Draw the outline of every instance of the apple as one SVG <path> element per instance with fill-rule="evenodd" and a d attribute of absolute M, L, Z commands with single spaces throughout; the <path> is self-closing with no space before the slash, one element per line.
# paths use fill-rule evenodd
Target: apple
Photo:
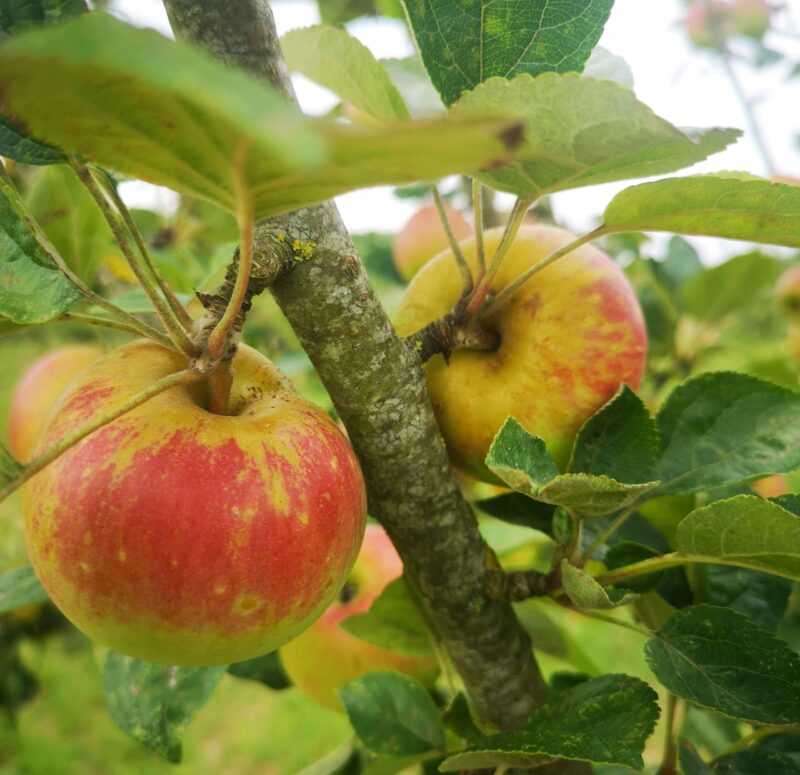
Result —
<path fill-rule="evenodd" d="M 393 245 L 393 257 L 396 269 L 404 280 L 409 281 L 425 263 L 439 253 L 449 248 L 449 241 L 435 205 L 430 204 L 421 208 L 404 226 L 395 237 Z M 457 240 L 465 239 L 472 234 L 472 228 L 461 213 L 448 205 L 445 205 L 445 212 L 449 223 Z"/>
<path fill-rule="evenodd" d="M 59 348 L 37 359 L 28 367 L 14 391 L 10 404 L 8 433 L 9 449 L 20 462 L 27 462 L 47 416 L 60 394 L 75 377 L 103 354 L 98 348 L 85 345 L 73 345 Z"/>
<path fill-rule="evenodd" d="M 800 264 L 797 264 L 784 271 L 777 283 L 775 287 L 775 295 L 781 310 L 791 318 L 800 321 Z"/>
<path fill-rule="evenodd" d="M 388 583 L 400 577 L 403 569 L 402 562 L 386 533 L 378 525 L 368 525 L 361 550 L 347 582 L 341 590 L 339 597 L 314 624 L 280 650 L 281 659 L 288 677 L 304 694 L 323 706 L 341 713 L 344 709 L 336 690 L 356 677 L 375 670 L 392 669 L 415 677 L 428 685 L 432 684 L 439 672 L 437 662 L 433 657 L 418 656 L 389 651 L 370 644 L 352 635 L 339 625 L 342 621 L 352 615 L 367 611 Z"/>
<path fill-rule="evenodd" d="M 789 483 L 785 476 L 778 474 L 762 478 L 751 482 L 750 487 L 754 492 L 763 498 L 777 497 L 792 492 Z"/>
<path fill-rule="evenodd" d="M 509 416 L 514 416 L 528 431 L 543 438 L 551 455 L 562 466 L 566 463 L 574 437 L 582 424 L 625 384 L 637 390 L 643 376 L 647 344 L 643 315 L 628 280 L 610 258 L 593 246 L 585 245 L 558 260 L 531 278 L 508 303 L 485 318 L 485 327 L 498 333 L 500 343 L 496 351 L 454 350 L 448 365 L 440 354 L 426 363 L 427 385 L 439 425 L 453 462 L 465 472 L 489 482 L 497 482 L 483 462 L 494 437 Z M 450 253 L 442 253 L 426 265 L 411 282 L 401 301 L 395 325 L 401 335 L 409 335 L 447 313 L 459 298 L 462 283 Z M 544 225 L 523 225 L 496 277 L 492 290 L 500 291 L 532 265 L 574 239 L 567 231 Z M 494 256 L 502 235 L 501 228 L 485 232 L 486 257 Z M 474 271 L 476 262 L 475 240 L 463 241 L 462 248 Z"/>
<path fill-rule="evenodd" d="M 770 27 L 772 9 L 766 0 L 736 0 L 733 4 L 733 15 L 736 34 L 759 40 L 763 37 Z"/>
<path fill-rule="evenodd" d="M 110 649 L 149 661 L 190 666 L 223 664 L 252 658 L 277 648 L 314 621 L 338 593 L 356 557 L 366 523 L 366 496 L 362 474 L 350 444 L 322 410 L 294 393 L 286 378 L 272 363 L 252 349 L 242 346 L 233 362 L 233 382 L 228 415 L 207 412 L 203 382 L 171 388 L 86 437 L 23 487 L 26 544 L 32 565 L 56 606 L 85 634 Z M 73 384 L 44 429 L 38 447 L 43 449 L 88 421 L 103 416 L 162 377 L 187 367 L 186 357 L 148 341 L 138 340 L 119 348 L 92 364 Z"/>
<path fill-rule="evenodd" d="M 719 48 L 734 31 L 734 10 L 731 5 L 721 0 L 694 0 L 689 7 L 683 21 L 684 28 L 691 42 L 696 46 L 702 48 Z"/>

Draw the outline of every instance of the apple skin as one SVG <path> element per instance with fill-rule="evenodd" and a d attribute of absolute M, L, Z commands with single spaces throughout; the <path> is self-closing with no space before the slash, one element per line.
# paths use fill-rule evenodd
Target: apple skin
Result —
<path fill-rule="evenodd" d="M 356 677 L 375 670 L 390 669 L 415 677 L 427 685 L 432 685 L 439 672 L 437 661 L 433 657 L 417 656 L 388 651 L 370 644 L 352 635 L 339 625 L 348 616 L 366 612 L 388 583 L 400 577 L 403 567 L 397 552 L 383 529 L 376 525 L 368 525 L 362 547 L 348 581 L 348 587 L 353 586 L 355 590 L 353 598 L 335 601 L 314 624 L 280 650 L 282 663 L 292 682 L 307 696 L 328 709 L 343 712 L 344 708 L 336 690 Z"/>
<path fill-rule="evenodd" d="M 48 414 L 61 393 L 74 378 L 102 355 L 102 350 L 84 344 L 59 348 L 37 359 L 28 367 L 14 391 L 9 410 L 8 437 L 10 451 L 20 462 L 28 462 L 40 431 L 44 424 Z"/>
<path fill-rule="evenodd" d="M 697 47 L 717 49 L 734 31 L 734 21 L 735 15 L 734 8 L 728 3 L 718 0 L 694 0 L 688 9 L 683 21 L 684 28 L 691 42 Z"/>
<path fill-rule="evenodd" d="M 735 0 L 733 7 L 735 30 L 737 34 L 758 40 L 762 39 L 770 27 L 772 9 L 767 0 Z"/>
<path fill-rule="evenodd" d="M 340 589 L 355 559 L 365 529 L 366 499 L 363 476 L 349 443 L 323 411 L 293 392 L 285 376 L 263 356 L 243 345 L 233 362 L 234 380 L 228 417 L 202 409 L 202 385 L 173 387 L 85 438 L 23 487 L 26 542 L 31 562 L 52 600 L 75 625 L 94 640 L 121 653 L 155 662 L 192 666 L 222 664 L 248 659 L 276 649 L 319 617 Z M 186 357 L 141 339 L 111 352 L 83 373 L 64 396 L 39 441 L 42 449 L 92 418 L 105 413 L 167 374 L 186 368 Z"/>
<path fill-rule="evenodd" d="M 457 350 L 451 354 L 449 366 L 439 354 L 426 363 L 427 385 L 439 425 L 453 462 L 464 471 L 491 484 L 498 481 L 483 463 L 495 435 L 509 416 L 514 416 L 528 431 L 543 438 L 551 455 L 562 468 L 566 464 L 574 437 L 582 424 L 625 384 L 636 390 L 643 376 L 647 345 L 644 319 L 633 290 L 621 270 L 599 249 L 587 244 L 566 255 L 530 279 L 506 305 L 485 319 L 486 327 L 500 334 L 500 345 L 495 352 Z M 407 288 L 396 317 L 396 328 L 401 335 L 409 335 L 448 312 L 460 296 L 461 281 L 450 254 L 442 253 L 426 265 Z M 524 225 L 496 275 L 493 289 L 501 290 L 533 264 L 574 239 L 570 233 L 549 225 Z M 485 233 L 486 256 L 493 257 L 502 236 L 502 228 Z M 474 271 L 476 263 L 475 240 L 463 241 L 462 248 Z"/>
<path fill-rule="evenodd" d="M 800 322 L 800 264 L 791 267 L 784 271 L 777 283 L 775 287 L 775 295 L 778 301 L 779 306 L 786 315 Z"/>
<path fill-rule="evenodd" d="M 409 281 L 425 263 L 439 253 L 449 248 L 449 241 L 434 204 L 430 204 L 421 208 L 396 235 L 393 245 L 393 257 L 396 269 L 404 280 Z M 445 212 L 456 239 L 460 241 L 472 235 L 473 229 L 460 212 L 445 204 Z"/>

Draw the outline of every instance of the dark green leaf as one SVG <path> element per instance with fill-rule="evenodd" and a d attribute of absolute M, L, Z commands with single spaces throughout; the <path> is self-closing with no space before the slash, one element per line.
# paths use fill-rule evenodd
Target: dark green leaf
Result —
<path fill-rule="evenodd" d="M 62 151 L 49 145 L 30 138 L 26 132 L 8 117 L 0 116 L 0 155 L 22 163 L 33 165 L 47 165 L 66 161 L 66 156 Z"/>
<path fill-rule="evenodd" d="M 376 671 L 349 681 L 339 692 L 355 732 L 366 747 L 375 753 L 393 756 L 401 756 L 420 753 L 444 747 L 444 730 L 437 707 L 423 686 L 416 680 L 392 671 Z"/>
<path fill-rule="evenodd" d="M 537 74 L 544 72 L 580 72 L 599 38 L 613 5 L 613 0 L 571 0 L 553 4 L 546 0 L 509 0 L 499 3 L 482 0 L 462 0 L 456 4 L 448 0 L 404 0 L 411 26 L 424 62 L 433 82 L 447 105 L 453 104 L 463 93 L 492 77 L 511 78 L 521 73 Z"/>
<path fill-rule="evenodd" d="M 703 605 L 684 608 L 673 615 L 645 646 L 647 661 L 657 677 L 670 692 L 693 703 L 743 721 L 768 724 L 790 724 L 800 722 L 800 657 L 785 644 L 741 614 L 728 608 Z"/>
<path fill-rule="evenodd" d="M 558 468 L 547 451 L 543 440 L 528 433 L 520 423 L 510 416 L 495 437 L 486 459 L 487 466 L 502 479 L 515 489 L 526 494 L 532 494 L 560 474 Z"/>
<path fill-rule="evenodd" d="M 662 174 L 686 167 L 722 150 L 741 135 L 738 130 L 721 129 L 681 131 L 656 115 L 629 91 L 610 81 L 599 81 L 572 74 L 549 73 L 535 77 L 520 75 L 510 81 L 494 78 L 463 95 L 453 110 L 454 114 L 479 118 L 502 116 L 524 119 L 525 127 L 523 142 L 511 162 L 478 174 L 479 179 L 497 189 L 526 197 L 539 198 L 545 194 L 607 182 Z"/>
<path fill-rule="evenodd" d="M 787 754 L 761 747 L 745 750 L 718 759 L 715 763 L 713 772 L 717 775 L 798 775 L 798 762 Z"/>
<path fill-rule="evenodd" d="M 274 690 L 281 690 L 291 686 L 291 682 L 288 678 L 282 666 L 278 652 L 274 651 L 259 657 L 229 665 L 227 669 L 228 673 L 236 677 L 261 683 Z"/>
<path fill-rule="evenodd" d="M 408 594 L 404 580 L 400 578 L 388 584 L 381 594 L 372 604 L 368 612 L 351 616 L 341 622 L 340 626 L 353 635 L 373 645 L 392 651 L 415 655 L 426 656 L 434 654 L 430 634 L 416 606 Z"/>
<path fill-rule="evenodd" d="M 562 560 L 561 567 L 563 587 L 571 601 L 580 608 L 595 609 L 610 609 L 625 605 L 639 597 L 634 593 L 618 589 L 606 589 L 587 573 L 571 564 L 566 560 Z"/>
<path fill-rule="evenodd" d="M 42 603 L 48 600 L 48 596 L 31 566 L 27 565 L 0 575 L 0 613 L 5 613 L 24 606 Z"/>
<path fill-rule="evenodd" d="M 786 510 L 797 516 L 800 516 L 800 495 L 796 494 L 788 494 L 771 498 L 768 500 L 774 503 Z"/>
<path fill-rule="evenodd" d="M 180 762 L 182 755 L 182 736 L 193 715 L 208 699 L 225 671 L 226 667 L 200 668 L 186 668 L 156 664 L 109 652 L 105 662 L 103 678 L 103 688 L 112 718 L 123 731 L 172 762 Z"/>
<path fill-rule="evenodd" d="M 0 315 L 18 324 L 33 324 L 46 322 L 62 315 L 80 298 L 80 294 L 55 266 L 26 224 L 27 215 L 17 193 L 6 173 L 0 170 Z"/>
<path fill-rule="evenodd" d="M 459 692 L 454 699 L 443 715 L 442 719 L 446 727 L 460 737 L 470 743 L 475 743 L 483 737 L 483 734 L 476 724 L 471 711 L 468 701 L 463 693 Z"/>
<path fill-rule="evenodd" d="M 710 565 L 705 569 L 708 602 L 713 605 L 729 607 L 745 615 L 752 621 L 767 630 L 775 633 L 785 611 L 793 583 L 787 579 L 743 568 L 720 565 Z"/>
<path fill-rule="evenodd" d="M 679 553 L 709 563 L 718 562 L 762 571 L 800 581 L 800 518 L 782 508 L 777 504 L 754 495 L 739 495 L 727 500 L 720 500 L 695 510 L 685 517 L 680 524 L 676 536 L 676 546 Z"/>
<path fill-rule="evenodd" d="M 659 556 L 658 552 L 644 545 L 629 541 L 623 541 L 609 548 L 604 557 L 604 563 L 609 570 L 613 570 L 648 559 Z M 625 581 L 623 586 L 636 592 L 644 592 L 651 591 L 658 587 L 663 577 L 663 571 L 633 578 Z"/>
<path fill-rule="evenodd" d="M 680 234 L 712 236 L 796 247 L 800 247 L 800 187 L 777 183 L 747 175 L 717 174 L 674 178 L 639 185 L 626 189 L 615 197 L 605 211 L 604 222 L 612 231 L 666 231 Z"/>
<path fill-rule="evenodd" d="M 662 491 L 672 494 L 687 493 L 734 484 L 761 476 L 788 471 L 800 465 L 800 394 L 757 378 L 743 374 L 721 372 L 701 375 L 686 382 L 672 392 L 656 418 L 661 437 L 661 457 L 657 469 L 657 478 L 663 482 Z"/>
<path fill-rule="evenodd" d="M 615 397 L 586 422 L 576 438 L 568 471 L 575 473 L 604 475 L 623 483 L 644 483 L 653 481 L 659 448 L 658 432 L 655 424 L 643 402 L 627 386 L 623 386 Z"/>
<path fill-rule="evenodd" d="M 704 762 L 692 744 L 687 739 L 681 739 L 679 742 L 678 752 L 681 769 L 684 775 L 713 775 L 711 768 Z"/>
<path fill-rule="evenodd" d="M 243 71 L 230 68 L 188 45 L 167 40 L 153 31 L 129 27 L 105 14 L 99 13 L 15 39 L 0 48 L 0 84 L 8 108 L 25 121 L 35 135 L 119 172 L 209 200 L 234 211 L 239 176 L 251 195 L 256 217 L 267 216 L 323 200 L 345 191 L 373 185 L 435 179 L 454 172 L 468 172 L 507 155 L 516 122 L 460 120 L 449 116 L 433 121 L 353 128 L 329 120 L 306 117 L 270 88 Z"/>
<path fill-rule="evenodd" d="M 641 755 L 646 741 L 652 732 L 659 715 L 656 693 L 642 680 L 624 675 L 606 675 L 582 683 L 571 689 L 556 693 L 534 713 L 523 730 L 491 736 L 464 752 L 449 757 L 441 766 L 442 772 L 503 766 L 538 767 L 555 757 L 597 763 L 617 764 L 639 770 L 644 766 Z"/>
<path fill-rule="evenodd" d="M 13 35 L 18 34 L 32 27 L 56 23 L 60 22 L 71 17 L 83 14 L 89 10 L 84 0 L 1 0 L 0 5 L 0 30 L 6 35 Z"/>
<path fill-rule="evenodd" d="M 554 506 L 542 503 L 519 493 L 513 492 L 477 501 L 473 504 L 483 512 L 495 518 L 512 524 L 530 528 L 551 535 Z"/>

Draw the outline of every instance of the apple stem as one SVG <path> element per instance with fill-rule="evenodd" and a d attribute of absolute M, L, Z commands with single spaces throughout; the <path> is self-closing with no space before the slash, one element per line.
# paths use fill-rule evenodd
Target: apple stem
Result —
<path fill-rule="evenodd" d="M 96 417 L 72 431 L 24 466 L 18 475 L 11 479 L 0 491 L 0 503 L 32 477 L 67 451 L 92 433 L 131 411 L 162 392 L 178 385 L 191 383 L 201 378 L 202 374 L 193 369 L 187 369 L 163 377 L 118 406 L 112 411 Z"/>
<path fill-rule="evenodd" d="M 553 252 L 531 267 L 501 291 L 485 306 L 477 305 L 476 310 L 478 317 L 484 317 L 490 315 L 509 301 L 530 278 L 560 258 L 572 252 L 581 246 L 607 233 L 606 227 L 602 226 L 597 229 L 576 239 L 572 242 Z M 498 253 L 502 247 L 501 243 Z"/>
<path fill-rule="evenodd" d="M 233 171 L 233 183 L 236 196 L 236 217 L 240 234 L 239 255 L 236 277 L 233 290 L 224 313 L 209 335 L 207 346 L 208 353 L 214 361 L 222 358 L 230 333 L 239 317 L 248 294 L 248 289 L 253 263 L 254 228 L 255 223 L 252 198 L 245 176 L 246 163 L 249 146 L 243 142 L 238 145 Z"/>
<path fill-rule="evenodd" d="M 472 194 L 476 248 L 477 263 L 479 276 L 482 279 L 486 271 L 484 233 L 483 194 L 482 186 L 476 178 L 472 178 Z"/>
<path fill-rule="evenodd" d="M 111 206 L 105 192 L 96 181 L 90 168 L 71 156 L 69 160 L 71 167 L 92 196 L 110 228 L 128 263 L 156 311 L 170 338 L 183 353 L 191 357 L 197 354 L 197 347 L 190 337 L 182 322 L 161 296 L 154 281 L 148 273 L 146 265 L 140 260 L 131 248 L 123 223 L 119 215 Z"/>
<path fill-rule="evenodd" d="M 208 409 L 211 413 L 221 415 L 228 414 L 230 395 L 233 382 L 233 374 L 230 360 L 224 360 L 208 376 L 208 383 L 210 396 Z"/>
<path fill-rule="evenodd" d="M 155 279 L 158 286 L 170 307 L 185 327 L 192 327 L 194 320 L 179 300 L 154 262 L 143 238 L 130 212 L 110 178 L 105 173 L 103 176 L 104 186 L 127 228 L 137 246 L 146 267 Z"/>
<path fill-rule="evenodd" d="M 462 278 L 462 295 L 466 296 L 472 291 L 473 285 L 473 279 L 471 269 L 454 233 L 446 213 L 443 200 L 437 186 L 433 185 L 432 188 L 433 199 L 441 222 L 448 239 L 450 247 Z"/>

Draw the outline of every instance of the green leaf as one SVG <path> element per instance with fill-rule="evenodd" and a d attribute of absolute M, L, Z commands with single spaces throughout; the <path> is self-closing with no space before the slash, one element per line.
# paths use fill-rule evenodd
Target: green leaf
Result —
<path fill-rule="evenodd" d="M 373 645 L 392 651 L 408 654 L 426 656 L 434 654 L 430 634 L 416 606 L 409 595 L 404 581 L 401 577 L 388 584 L 381 594 L 372 604 L 368 612 L 351 616 L 341 622 L 340 626 L 351 634 Z"/>
<path fill-rule="evenodd" d="M 227 672 L 235 677 L 260 683 L 274 690 L 282 690 L 292 685 L 283 668 L 278 652 L 274 651 L 256 658 L 228 665 Z"/>
<path fill-rule="evenodd" d="M 555 4 L 545 0 L 510 0 L 500 3 L 481 0 L 404 0 L 410 24 L 424 63 L 432 81 L 448 106 L 453 104 L 463 93 L 492 77 L 511 78 L 521 73 L 536 74 L 547 72 L 580 72 L 599 38 L 615 0 L 569 0 Z"/>
<path fill-rule="evenodd" d="M 329 89 L 345 101 L 381 122 L 389 122 L 409 118 L 409 112 L 400 94 L 386 71 L 378 62 L 367 47 L 343 29 L 322 25 L 292 30 L 281 38 L 281 44 L 287 64 L 290 70 L 299 72 L 311 80 Z"/>
<path fill-rule="evenodd" d="M 697 752 L 692 743 L 685 739 L 680 739 L 678 749 L 678 755 L 681 768 L 683 775 L 713 775 L 711 768 L 705 763 Z"/>
<path fill-rule="evenodd" d="M 771 750 L 761 747 L 745 750 L 717 759 L 713 771 L 717 775 L 798 775 L 798 762 L 789 755 L 779 751 Z"/>
<path fill-rule="evenodd" d="M 339 692 L 355 732 L 366 747 L 375 753 L 393 756 L 401 756 L 420 753 L 444 747 L 444 730 L 437 707 L 423 686 L 416 680 L 392 671 L 376 671 L 352 680 L 345 685 Z"/>
<path fill-rule="evenodd" d="M 679 554 L 701 558 L 708 562 L 719 562 L 757 570 L 800 581 L 800 518 L 773 502 L 751 495 L 739 495 L 729 499 L 717 501 L 693 511 L 680 522 L 676 536 L 676 544 Z"/>
<path fill-rule="evenodd" d="M 85 0 L 4 0 L 0 4 L 0 30 L 6 35 L 14 35 L 36 26 L 58 23 L 72 17 L 87 13 L 88 9 Z"/>
<path fill-rule="evenodd" d="M 620 192 L 607 207 L 604 217 L 605 226 L 614 231 L 666 231 L 680 234 L 712 236 L 796 247 L 800 247 L 800 187 L 732 174 L 717 174 L 675 178 L 637 185 Z"/>
<path fill-rule="evenodd" d="M 576 438 L 568 470 L 572 472 L 607 476 L 619 482 L 632 483 L 644 483 L 653 481 L 659 448 L 658 430 L 642 400 L 626 386 L 623 386 L 615 397 L 586 422 Z"/>
<path fill-rule="evenodd" d="M 187 668 L 156 664 L 109 652 L 105 662 L 103 677 L 103 688 L 112 718 L 123 731 L 172 762 L 180 762 L 182 755 L 182 736 L 195 712 L 205 704 L 225 671 L 226 667 L 200 668 Z"/>
<path fill-rule="evenodd" d="M 632 71 L 625 59 L 613 53 L 601 46 L 596 46 L 592 52 L 584 67 L 583 76 L 599 80 L 611 80 L 628 89 L 633 89 L 634 79 Z"/>
<path fill-rule="evenodd" d="M 566 593 L 572 602 L 580 608 L 609 610 L 629 603 L 637 598 L 638 594 L 618 589 L 606 589 L 587 573 L 571 564 L 565 559 L 561 561 L 562 584 Z"/>
<path fill-rule="evenodd" d="M 672 615 L 647 644 L 645 650 L 648 663 L 659 680 L 672 693 L 695 704 L 743 721 L 768 724 L 792 724 L 800 720 L 800 657 L 783 642 L 753 623 L 741 614 L 728 608 L 700 605 L 685 608 Z"/>
<path fill-rule="evenodd" d="M 796 516 L 800 516 L 800 494 L 787 494 L 771 498 L 770 497 L 769 501 L 778 505 Z"/>
<path fill-rule="evenodd" d="M 16 477 L 22 470 L 23 466 L 11 453 L 4 444 L 0 442 L 0 487 L 4 485 Z"/>
<path fill-rule="evenodd" d="M 623 541 L 610 547 L 603 558 L 603 562 L 610 571 L 632 564 L 659 556 L 658 552 L 647 546 L 631 541 Z M 658 587 L 664 576 L 662 571 L 625 580 L 622 586 L 635 592 L 644 592 L 651 591 Z"/>
<path fill-rule="evenodd" d="M 658 486 L 659 482 L 648 482 L 636 484 L 621 483 L 606 476 L 596 476 L 584 474 L 564 474 L 555 478 L 533 495 L 536 499 L 563 507 L 582 517 L 596 517 L 605 515 L 631 505 L 645 494 L 653 490 Z"/>
<path fill-rule="evenodd" d="M 0 575 L 0 614 L 9 612 L 24 606 L 42 603 L 48 600 L 48 596 L 31 566 L 27 565 Z"/>
<path fill-rule="evenodd" d="M 432 84 L 419 57 L 418 55 L 397 59 L 381 59 L 380 63 L 389 75 L 412 115 L 417 116 L 429 116 L 442 113 L 445 109 L 441 99 Z"/>
<path fill-rule="evenodd" d="M 573 74 L 548 73 L 537 77 L 522 75 L 510 80 L 492 79 L 463 95 L 453 110 L 453 114 L 476 117 L 503 116 L 525 119 L 524 139 L 512 162 L 477 174 L 478 178 L 492 187 L 521 196 L 539 198 L 544 194 L 601 183 L 666 173 L 694 164 L 723 149 L 741 135 L 738 130 L 721 129 L 681 131 L 656 115 L 628 90 L 613 82 L 590 79 Z"/>
<path fill-rule="evenodd" d="M 544 504 L 520 493 L 512 492 L 486 499 L 475 501 L 474 506 L 490 516 L 508 523 L 537 530 L 548 535 L 552 535 L 552 523 L 555 507 L 549 504 Z"/>
<path fill-rule="evenodd" d="M 655 418 L 661 435 L 661 457 L 657 469 L 657 478 L 663 482 L 662 491 L 671 494 L 690 493 L 738 483 L 762 476 L 789 471 L 800 465 L 800 394 L 757 378 L 743 374 L 722 372 L 701 375 L 687 381 L 672 392 Z"/>
<path fill-rule="evenodd" d="M 709 565 L 705 570 L 705 587 L 707 594 L 707 602 L 713 605 L 729 607 L 745 615 L 752 621 L 770 632 L 776 631 L 786 609 L 792 587 L 791 580 L 744 568 L 721 565 Z"/>
<path fill-rule="evenodd" d="M 306 116 L 253 76 L 229 67 L 184 44 L 167 40 L 153 31 L 130 27 L 100 13 L 13 40 L 0 48 L 0 83 L 6 104 L 42 139 L 83 155 L 108 168 L 212 201 L 229 210 L 235 210 L 237 171 L 251 194 L 256 218 L 272 215 L 326 199 L 354 188 L 435 179 L 454 172 L 469 172 L 487 163 L 506 158 L 509 148 L 518 142 L 517 124 L 503 120 L 467 121 L 447 117 L 440 120 L 357 128 Z"/>
<path fill-rule="evenodd" d="M 446 727 L 467 742 L 474 743 L 482 738 L 483 734 L 476 724 L 467 699 L 463 693 L 459 692 L 443 714 L 442 719 Z"/>
<path fill-rule="evenodd" d="M 17 324 L 37 324 L 59 317 L 81 298 L 80 294 L 54 265 L 27 225 L 27 214 L 13 185 L 5 172 L 0 170 L 0 315 Z"/>
<path fill-rule="evenodd" d="M 9 118 L 0 116 L 0 155 L 22 163 L 33 165 L 47 165 L 66 161 L 66 155 L 59 149 L 31 138 L 25 131 Z"/>
<path fill-rule="evenodd" d="M 626 675 L 604 675 L 555 694 L 536 711 L 522 730 L 488 737 L 466 751 L 449 757 L 439 768 L 444 772 L 505 766 L 538 767 L 554 758 L 622 765 L 639 771 L 643 766 L 642 753 L 647 739 L 654 729 L 659 713 L 655 691 L 641 680 Z"/>

